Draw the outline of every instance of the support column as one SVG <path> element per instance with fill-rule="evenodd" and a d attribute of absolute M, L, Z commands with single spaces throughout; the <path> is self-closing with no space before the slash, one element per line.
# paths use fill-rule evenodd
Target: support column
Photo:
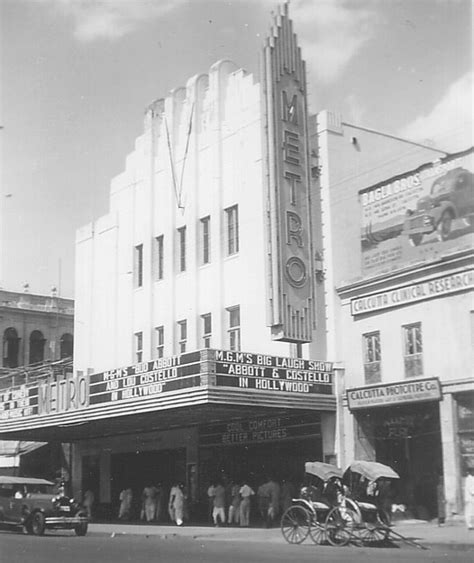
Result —
<path fill-rule="evenodd" d="M 72 454 L 71 473 L 71 477 L 72 493 L 74 498 L 82 502 L 83 495 L 82 486 L 82 455 L 81 448 L 79 444 L 72 444 Z"/>
<path fill-rule="evenodd" d="M 461 502 L 459 453 L 457 434 L 457 424 L 456 403 L 452 394 L 445 394 L 440 404 L 440 418 L 443 464 L 444 483 L 446 504 L 446 514 L 448 518 L 453 515 L 461 512 L 462 507 Z"/>
<path fill-rule="evenodd" d="M 105 449 L 100 452 L 99 467 L 99 495 L 100 503 L 111 503 L 111 453 L 109 449 Z"/>
<path fill-rule="evenodd" d="M 336 463 L 336 446 L 335 442 L 336 438 L 336 412 L 323 412 L 321 415 L 321 423 L 322 445 L 323 461 L 330 463 Z"/>

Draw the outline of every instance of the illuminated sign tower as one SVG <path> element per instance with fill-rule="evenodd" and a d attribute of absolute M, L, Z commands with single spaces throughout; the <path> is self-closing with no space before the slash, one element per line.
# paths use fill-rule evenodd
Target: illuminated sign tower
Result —
<path fill-rule="evenodd" d="M 305 66 L 288 14 L 288 4 L 285 3 L 276 17 L 263 51 L 263 73 L 264 137 L 265 184 L 267 201 L 266 210 L 266 232 L 268 244 L 268 322 L 275 340 L 303 343 L 312 341 L 313 317 L 313 298 L 310 185 Z"/>

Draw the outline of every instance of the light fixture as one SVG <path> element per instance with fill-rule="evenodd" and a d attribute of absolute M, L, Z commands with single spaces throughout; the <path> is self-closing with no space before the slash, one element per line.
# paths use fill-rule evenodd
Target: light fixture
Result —
<path fill-rule="evenodd" d="M 321 253 L 317 250 L 314 257 L 314 268 L 315 276 L 316 280 L 320 282 L 324 281 L 325 277 L 324 267 L 323 260 Z"/>

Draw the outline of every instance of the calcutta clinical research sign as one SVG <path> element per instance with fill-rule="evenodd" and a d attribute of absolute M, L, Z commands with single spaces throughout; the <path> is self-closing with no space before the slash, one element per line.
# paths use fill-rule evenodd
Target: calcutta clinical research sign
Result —
<path fill-rule="evenodd" d="M 410 403 L 431 400 L 435 400 L 439 401 L 441 398 L 441 387 L 438 378 L 429 378 L 406 381 L 399 383 L 381 385 L 349 389 L 346 392 L 349 410 L 353 410 L 387 406 L 395 404 Z"/>
<path fill-rule="evenodd" d="M 266 200 L 267 271 L 268 319 L 273 339 L 299 343 L 310 342 L 312 338 L 313 314 L 312 249 L 310 215 L 310 180 L 309 171 L 305 66 L 288 14 L 288 7 L 286 3 L 275 21 L 271 35 L 267 39 L 263 53 L 263 65 L 262 98 L 264 102 L 264 157 Z"/>
<path fill-rule="evenodd" d="M 356 298 L 351 300 L 351 314 L 354 316 L 392 307 L 408 304 L 426 299 L 437 297 L 457 292 L 474 288 L 474 269 L 469 270 L 436 277 L 426 281 L 399 287 L 390 290 Z"/>

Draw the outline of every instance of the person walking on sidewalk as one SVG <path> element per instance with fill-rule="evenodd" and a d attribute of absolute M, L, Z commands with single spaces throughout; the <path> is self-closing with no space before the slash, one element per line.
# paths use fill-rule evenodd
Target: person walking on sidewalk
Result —
<path fill-rule="evenodd" d="M 183 526 L 184 508 L 184 495 L 181 484 L 177 483 L 171 488 L 170 493 L 168 509 L 171 520 L 179 526 Z"/>
<path fill-rule="evenodd" d="M 217 527 L 225 523 L 225 496 L 226 492 L 222 482 L 218 481 L 214 489 L 213 500 L 213 510 L 212 514 L 214 525 Z"/>
<path fill-rule="evenodd" d="M 230 525 L 234 524 L 234 523 L 238 525 L 240 520 L 240 492 L 239 494 L 240 488 L 237 483 L 232 482 L 230 490 L 230 504 L 228 510 L 228 524 Z"/>
<path fill-rule="evenodd" d="M 464 488 L 465 514 L 466 525 L 469 531 L 470 530 L 474 529 L 474 470 L 469 467 L 467 475 L 465 479 Z"/>
<path fill-rule="evenodd" d="M 244 480 L 240 489 L 239 492 L 241 498 L 240 507 L 240 527 L 249 527 L 250 511 L 250 499 L 255 493 L 252 488 L 248 485 L 246 481 Z"/>

